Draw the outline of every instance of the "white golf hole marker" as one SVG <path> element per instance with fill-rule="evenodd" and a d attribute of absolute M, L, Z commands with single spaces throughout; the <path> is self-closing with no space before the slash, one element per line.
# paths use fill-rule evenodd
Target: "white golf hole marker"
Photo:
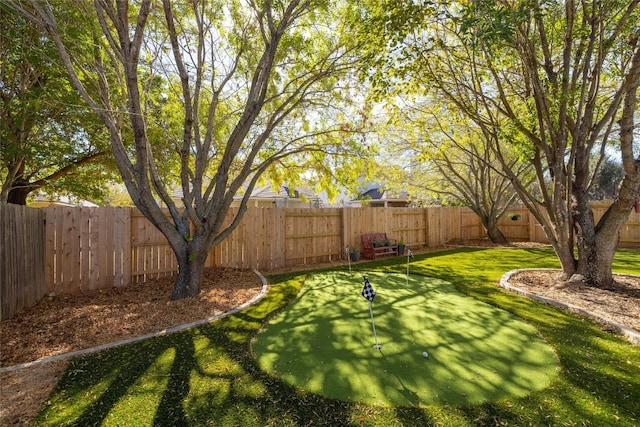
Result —
<path fill-rule="evenodd" d="M 428 354 L 425 350 L 422 354 L 424 358 L 427 358 L 428 356 Z"/>

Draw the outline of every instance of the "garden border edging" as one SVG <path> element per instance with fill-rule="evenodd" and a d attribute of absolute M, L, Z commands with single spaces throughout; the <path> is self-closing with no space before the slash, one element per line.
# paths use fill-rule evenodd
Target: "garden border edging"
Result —
<path fill-rule="evenodd" d="M 610 319 L 580 307 L 574 305 L 549 298 L 529 292 L 512 285 L 509 281 L 512 275 L 521 272 L 532 270 L 533 269 L 519 269 L 512 270 L 504 274 L 499 281 L 499 285 L 505 289 L 524 296 L 542 303 L 581 314 L 597 321 L 604 323 L 622 335 L 635 346 L 640 346 L 640 332 L 627 326 L 621 324 Z M 534 269 L 537 270 L 557 270 L 555 269 Z"/>
<path fill-rule="evenodd" d="M 97 346 L 71 352 L 43 358 L 33 361 L 0 368 L 0 373 L 17 371 L 21 369 L 63 360 L 74 357 L 87 355 L 101 351 L 145 340 L 151 338 L 158 337 L 182 331 L 214 321 L 236 313 L 258 302 L 264 298 L 268 289 L 268 284 L 266 278 L 258 271 L 252 268 L 252 272 L 257 275 L 261 282 L 262 286 L 260 293 L 250 300 L 226 312 L 222 313 L 197 321 L 164 329 L 160 331 Z"/>

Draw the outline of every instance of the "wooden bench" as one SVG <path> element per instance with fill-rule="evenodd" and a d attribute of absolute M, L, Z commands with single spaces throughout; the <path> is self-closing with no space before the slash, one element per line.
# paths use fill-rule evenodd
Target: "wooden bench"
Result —
<path fill-rule="evenodd" d="M 368 233 L 361 235 L 362 251 L 362 257 L 365 258 L 375 260 L 378 256 L 389 255 L 398 255 L 398 247 L 396 239 L 389 239 L 386 235 L 386 233 Z"/>

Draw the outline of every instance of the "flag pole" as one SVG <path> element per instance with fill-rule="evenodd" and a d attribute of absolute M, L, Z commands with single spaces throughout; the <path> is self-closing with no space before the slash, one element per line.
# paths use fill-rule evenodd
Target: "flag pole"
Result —
<path fill-rule="evenodd" d="M 372 327 L 374 336 L 374 339 L 375 343 L 374 348 L 379 350 L 380 348 L 381 350 L 382 346 L 378 344 L 376 331 L 375 326 L 374 319 L 372 311 L 372 303 L 373 302 L 369 301 L 369 309 L 372 323 Z"/>
<path fill-rule="evenodd" d="M 376 294 L 373 288 L 365 275 L 364 277 L 363 275 L 364 285 L 362 292 L 362 296 L 368 300 L 369 304 L 369 309 L 371 320 L 375 343 L 374 348 L 379 350 L 383 347 L 378 344 L 377 337 L 374 320 L 372 309 L 372 303 L 374 299 Z"/>
<path fill-rule="evenodd" d="M 410 258 L 413 258 L 413 255 L 411 249 L 408 249 L 407 254 L 407 258 L 406 277 L 406 284 L 408 287 L 409 269 Z"/>

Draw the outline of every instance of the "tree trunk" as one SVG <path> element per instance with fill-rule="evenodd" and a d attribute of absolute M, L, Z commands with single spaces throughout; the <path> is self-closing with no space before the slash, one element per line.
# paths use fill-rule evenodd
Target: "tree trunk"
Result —
<path fill-rule="evenodd" d="M 618 238 L 613 238 L 609 235 L 607 239 L 598 239 L 596 232 L 595 220 L 590 203 L 585 191 L 578 191 L 574 190 L 574 195 L 576 202 L 573 212 L 576 232 L 576 240 L 578 252 L 578 259 L 576 273 L 584 277 L 584 282 L 589 285 L 605 289 L 610 288 L 613 282 L 612 267 L 612 262 L 617 246 Z M 575 175 L 579 175 L 577 171 Z"/>
<path fill-rule="evenodd" d="M 573 256 L 574 246 L 570 242 L 562 240 L 564 241 L 558 241 L 554 244 L 552 244 L 557 257 L 561 265 L 562 271 L 563 271 L 561 279 L 569 279 L 576 271 L 577 264 L 574 255 Z"/>
<path fill-rule="evenodd" d="M 175 251 L 178 261 L 178 274 L 170 300 L 178 300 L 186 297 L 197 296 L 200 292 L 202 282 L 204 274 L 204 268 L 208 254 L 208 249 L 206 245 L 197 243 L 201 239 L 194 239 L 189 242 L 185 241 L 179 245 L 179 249 Z"/>
<path fill-rule="evenodd" d="M 26 205 L 27 198 L 32 190 L 31 186 L 24 185 L 26 186 L 15 186 L 9 190 L 7 198 L 7 203 L 19 205 Z"/>
<path fill-rule="evenodd" d="M 203 256 L 193 256 L 191 260 L 187 257 L 185 260 L 182 256 L 178 261 L 178 266 L 179 270 L 175 285 L 171 296 L 171 300 L 178 300 L 186 297 L 197 296 L 200 291 L 204 273 L 204 266 L 206 259 L 206 254 Z"/>
<path fill-rule="evenodd" d="M 581 214 L 577 219 L 576 223 L 578 231 L 577 236 L 578 260 L 576 273 L 584 277 L 584 282 L 590 286 L 606 289 L 610 289 L 613 283 L 612 266 L 613 257 L 616 251 L 618 239 L 614 238 L 602 239 L 597 239 L 592 214 Z M 589 215 L 592 219 L 589 221 Z"/>
<path fill-rule="evenodd" d="M 509 242 L 502 232 L 499 228 L 496 220 L 491 218 L 487 218 L 482 220 L 484 226 L 488 236 L 493 243 L 500 244 L 508 244 Z"/>
<path fill-rule="evenodd" d="M 552 246 L 561 265 L 563 279 L 569 279 L 576 271 L 577 265 L 574 252 L 574 242 L 573 225 L 569 218 L 570 216 L 567 208 L 565 210 L 566 201 L 557 195 L 546 207 L 545 211 L 549 216 L 553 216 L 555 220 L 549 220 L 546 215 L 537 215 L 537 220 L 543 225 L 543 229 L 547 238 Z M 560 183 L 555 185 L 562 188 Z"/>
<path fill-rule="evenodd" d="M 583 222 L 577 224 L 577 228 L 582 231 L 578 236 L 577 246 L 579 258 L 576 272 L 584 277 L 585 283 L 591 286 L 606 289 L 611 288 L 614 283 L 612 269 L 613 259 L 618 247 L 620 231 L 628 219 L 630 211 L 633 207 L 633 199 L 628 198 L 620 198 L 609 207 L 596 226 L 593 221 L 593 215 L 580 216 L 576 219 Z M 636 188 L 639 184 L 635 182 Z M 585 230 L 590 230 L 586 234 Z M 628 179 L 627 183 L 632 181 Z"/>
<path fill-rule="evenodd" d="M 577 271 L 578 274 L 584 277 L 584 281 L 587 285 L 604 289 L 611 289 L 614 281 L 613 279 L 612 266 L 614 256 L 616 252 L 618 239 L 609 238 L 605 239 L 596 239 L 595 243 L 591 244 L 586 244 L 586 242 L 578 242 L 579 257 Z"/>

